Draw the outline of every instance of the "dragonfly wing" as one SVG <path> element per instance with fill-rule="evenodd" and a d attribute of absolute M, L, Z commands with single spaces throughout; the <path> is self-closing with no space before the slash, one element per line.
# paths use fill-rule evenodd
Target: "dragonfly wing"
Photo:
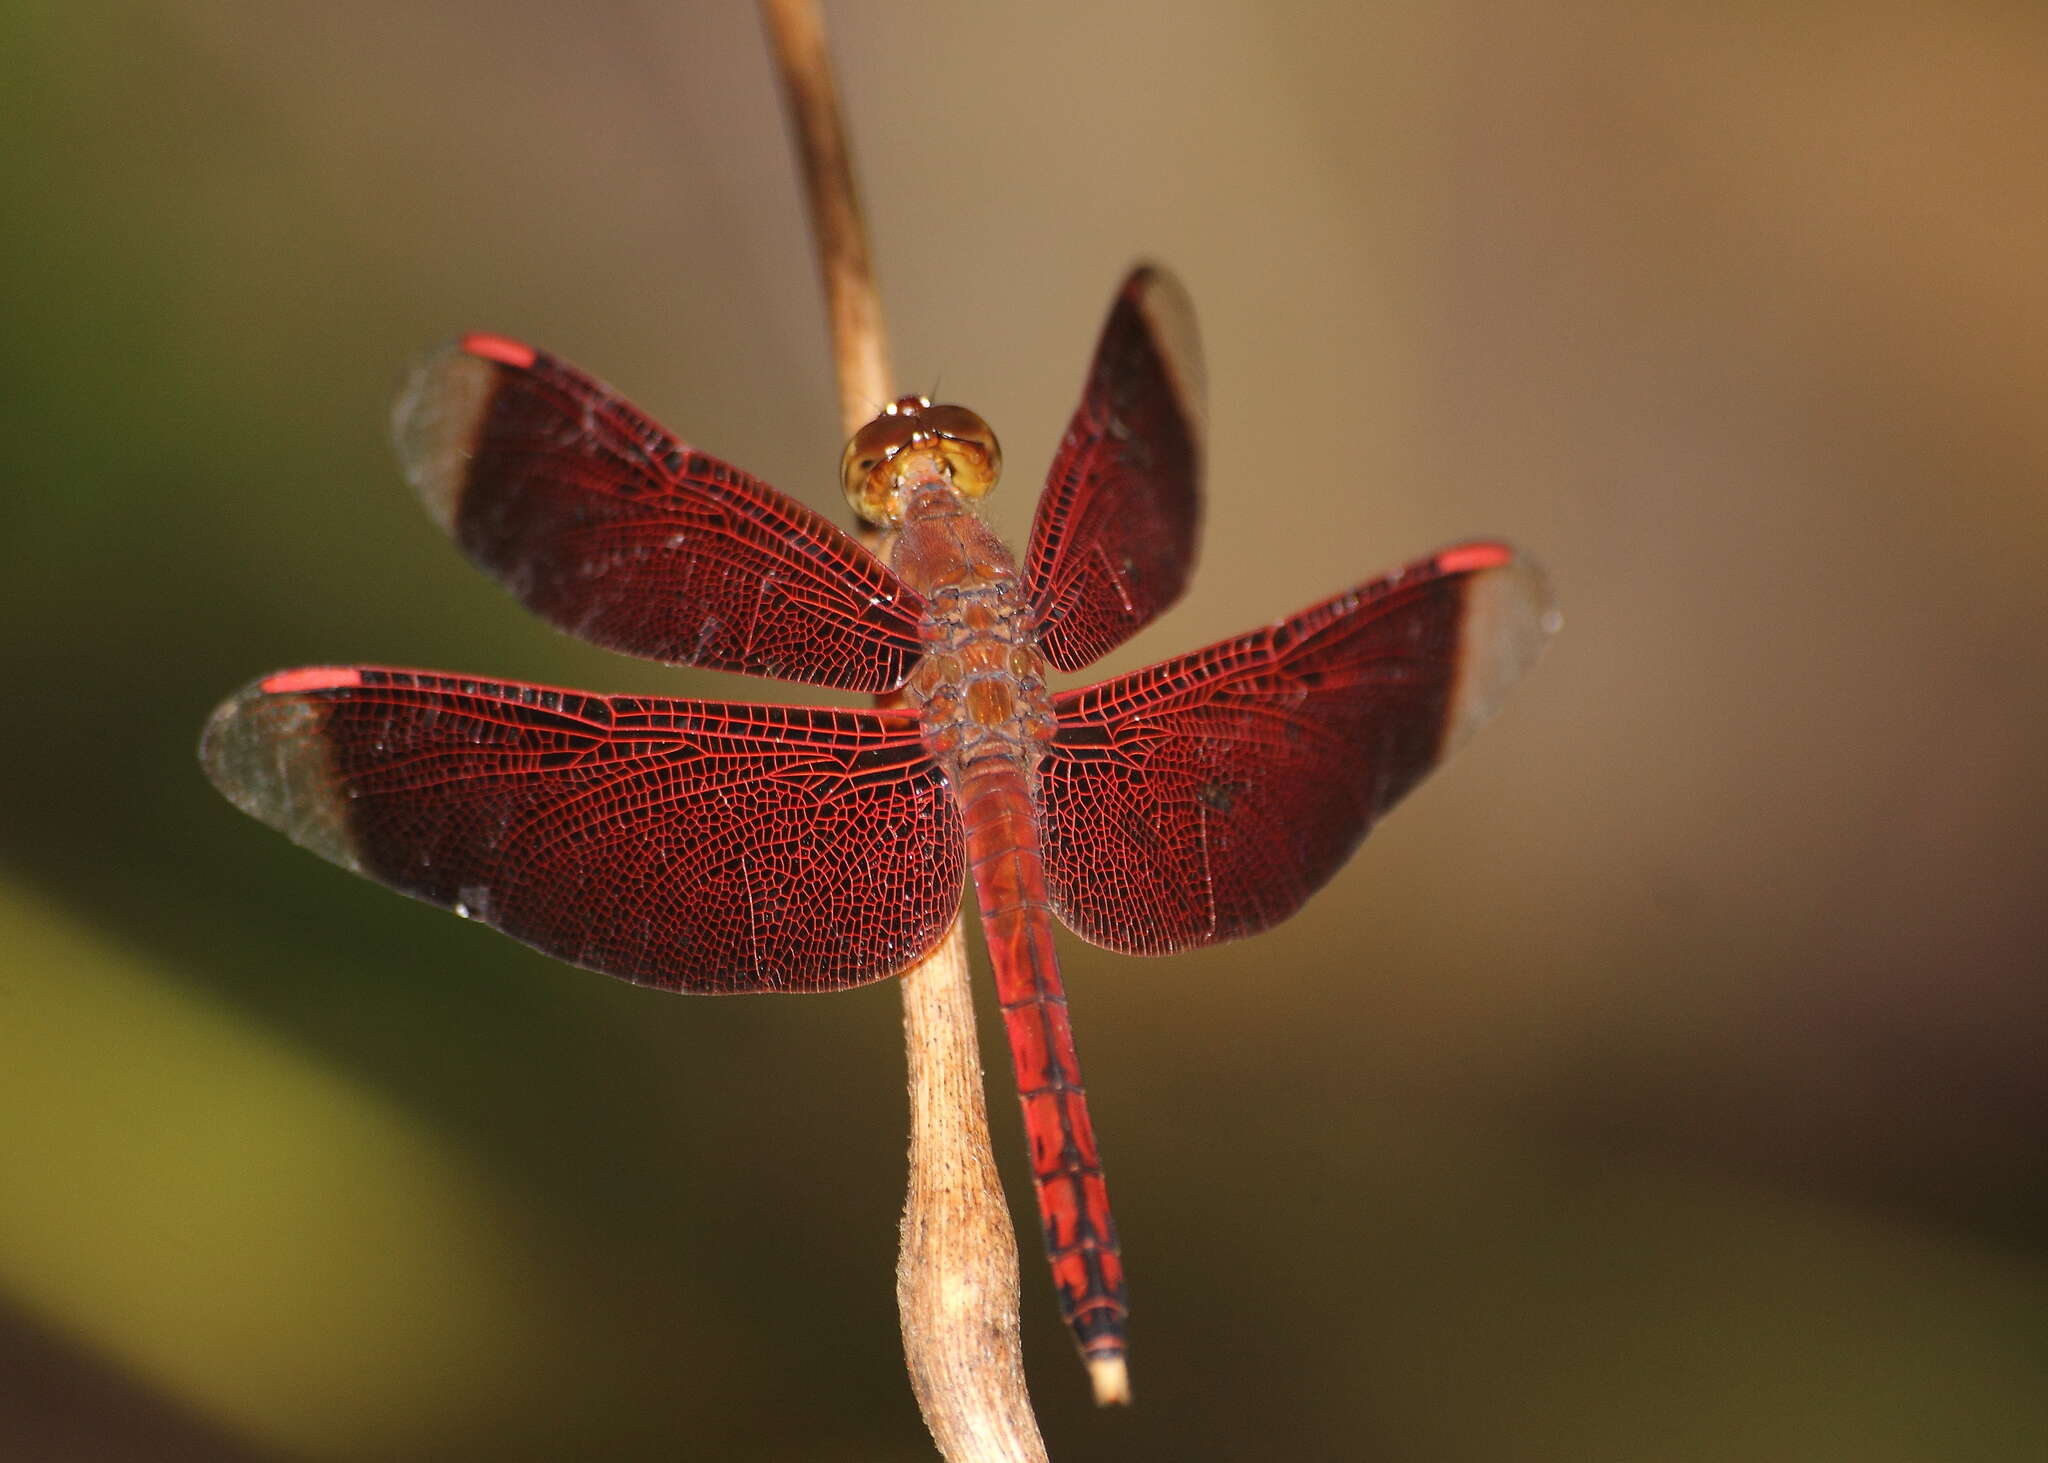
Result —
<path fill-rule="evenodd" d="M 564 961 L 654 986 L 702 993 L 843 989 L 901 971 L 937 942 L 956 915 L 963 873 L 960 819 L 909 712 L 730 704 L 587 693 L 414 671 L 358 667 L 284 671 L 257 682 L 216 710 L 200 749 L 208 775 L 235 804 L 322 856 L 410 895 L 482 921 Z"/>
<path fill-rule="evenodd" d="M 1533 662 L 1555 624 L 1541 572 L 1500 545 L 1474 544 L 1452 549 L 1305 610 L 1282 623 L 1056 698 L 1054 744 L 1040 766 L 1044 858 L 1053 905 L 1063 920 L 1089 941 L 1130 954 L 1161 954 L 1256 933 L 1292 913 L 1336 872 L 1376 820 L 1496 709 L 1505 691 Z"/>
<path fill-rule="evenodd" d="M 1139 267 L 1125 281 L 1102 333 L 1082 397 L 1057 452 L 1033 524 L 1027 563 L 1027 580 L 1042 651 L 1062 671 L 1079 670 L 1120 644 L 1180 598 L 1192 567 L 1198 526 L 1205 387 L 1203 366 L 1191 303 L 1175 278 L 1157 267 Z"/>
<path fill-rule="evenodd" d="M 651 659 L 879 694 L 899 686 L 919 655 L 920 600 L 881 562 L 825 518 L 715 458 L 683 445 L 604 385 L 544 353 L 495 336 L 471 335 L 425 358 L 415 368 L 394 410 L 394 436 L 404 469 L 430 510 L 473 560 L 549 623 L 604 647 Z"/>

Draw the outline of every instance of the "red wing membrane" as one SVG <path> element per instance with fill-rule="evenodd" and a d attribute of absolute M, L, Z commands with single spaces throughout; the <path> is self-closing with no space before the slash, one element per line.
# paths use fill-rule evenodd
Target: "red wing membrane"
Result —
<path fill-rule="evenodd" d="M 473 335 L 427 358 L 415 369 L 394 410 L 394 432 L 404 469 L 431 511 L 473 560 L 551 624 L 610 649 L 657 660 L 875 693 L 898 687 L 919 655 L 920 599 L 867 551 L 826 519 L 715 458 L 684 446 L 600 383 L 546 355 L 498 337 Z"/>
<path fill-rule="evenodd" d="M 1336 872 L 1375 821 L 1495 708 L 1506 689 L 1533 661 L 1552 626 L 1541 574 L 1497 544 L 1455 548 L 1308 609 L 1276 625 L 1056 698 L 1056 742 L 1040 765 L 1044 861 L 1055 911 L 1084 939 L 1129 954 L 1161 954 L 1256 933 L 1292 913 Z"/>
<path fill-rule="evenodd" d="M 1126 279 L 1104 328 L 1084 392 L 1058 450 L 1034 520 L 1026 576 L 1042 650 L 1055 668 L 1071 672 L 1084 667 L 1126 640 L 1180 597 L 1192 566 L 1198 524 L 1204 402 L 1203 368 L 1191 305 L 1178 282 L 1162 270 L 1143 266 Z"/>
<path fill-rule="evenodd" d="M 934 945 L 956 915 L 962 881 L 962 829 L 944 781 L 908 712 L 770 706 L 611 696 L 397 669 L 323 668 L 273 674 L 224 704 L 209 723 L 201 753 L 210 778 L 236 804 L 320 855 L 415 897 L 478 919 L 562 960 L 650 985 L 701 993 L 842 989 L 901 971 Z"/>

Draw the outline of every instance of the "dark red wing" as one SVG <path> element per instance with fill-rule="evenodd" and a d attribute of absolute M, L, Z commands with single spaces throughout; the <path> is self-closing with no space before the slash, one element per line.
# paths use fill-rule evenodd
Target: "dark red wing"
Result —
<path fill-rule="evenodd" d="M 1026 577 L 1042 650 L 1053 665 L 1064 672 L 1081 669 L 1124 641 L 1179 599 L 1192 568 L 1198 524 L 1205 383 L 1192 306 L 1178 282 L 1162 269 L 1141 266 L 1126 279 L 1104 328 L 1084 392 L 1056 455 L 1033 523 Z"/>
<path fill-rule="evenodd" d="M 898 687 L 919 655 L 920 599 L 866 550 L 827 520 L 725 463 L 683 445 L 600 383 L 543 353 L 498 337 L 472 334 L 417 365 L 394 410 L 394 434 L 404 469 L 431 511 L 474 561 L 555 626 L 610 649 L 663 661 L 875 693 Z"/>
<path fill-rule="evenodd" d="M 1503 693 L 1533 661 L 1555 624 L 1541 573 L 1500 545 L 1456 547 L 1306 610 L 1283 622 L 1055 699 L 1055 744 L 1040 765 L 1044 860 L 1054 909 L 1084 939 L 1129 954 L 1162 954 L 1259 932 L 1290 914 L 1334 874 L 1374 822 L 1496 708 Z"/>
<path fill-rule="evenodd" d="M 810 991 L 848 987 L 899 972 L 935 944 L 956 915 L 963 876 L 961 824 L 939 770 L 921 745 L 915 717 L 905 712 L 726 704 L 585 693 L 414 671 L 320 667 L 270 675 L 222 705 L 210 721 L 200 751 L 210 778 L 238 806 L 324 857 L 416 897 L 482 921 L 563 960 L 645 984 L 697 992 Z"/>

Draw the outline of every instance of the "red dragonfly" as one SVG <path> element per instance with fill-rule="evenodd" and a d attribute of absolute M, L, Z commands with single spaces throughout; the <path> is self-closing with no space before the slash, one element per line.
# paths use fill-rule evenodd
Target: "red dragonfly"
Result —
<path fill-rule="evenodd" d="M 1158 956 L 1255 933 L 1288 916 L 1336 872 L 1372 824 L 1493 710 L 1554 625 L 1540 572 L 1497 542 L 1457 545 L 1236 638 L 1077 690 L 1051 692 L 1046 673 L 1084 669 L 1178 599 L 1194 559 L 1203 445 L 1203 373 L 1190 302 L 1169 274 L 1140 267 L 1118 294 L 1052 469 L 1021 568 L 969 505 L 998 479 L 998 442 L 978 415 L 918 398 L 899 400 L 853 437 L 842 466 L 851 505 L 890 537 L 887 564 L 821 516 L 672 436 L 599 382 L 537 350 L 494 335 L 468 335 L 418 366 L 394 412 L 398 455 L 429 510 L 475 562 L 545 620 L 602 646 L 651 659 L 881 695 L 904 692 L 907 707 L 851 709 L 614 696 L 454 674 L 365 666 L 288 669 L 262 678 L 217 709 L 201 743 L 206 772 L 233 803 L 331 861 L 493 927 L 567 962 L 664 989 L 704 993 L 834 991 L 901 973 L 941 941 L 972 877 L 1014 1063 L 1047 1249 L 1064 1316 L 1092 1369 L 1122 1369 L 1127 1311 L 1124 1273 L 1056 960 L 1053 920 L 1117 952 Z"/>

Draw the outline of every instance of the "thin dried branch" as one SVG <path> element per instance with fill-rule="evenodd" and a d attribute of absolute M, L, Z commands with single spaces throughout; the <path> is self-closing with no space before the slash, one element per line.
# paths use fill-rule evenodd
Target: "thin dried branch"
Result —
<path fill-rule="evenodd" d="M 897 1283 L 900 1321 L 914 1394 L 942 1455 L 956 1463 L 1044 1463 L 1047 1457 L 1024 1381 L 1017 1315 L 1019 1275 L 1015 1235 L 991 1153 L 962 925 L 957 920 L 946 942 L 902 978 L 911 1113 L 910 1180 L 901 1231 Z"/>
<path fill-rule="evenodd" d="M 897 1289 L 907 1365 L 915 1397 L 942 1456 L 954 1463 L 1045 1463 L 1046 1453 L 1024 1383 L 1018 1325 L 1019 1270 L 1015 1236 L 991 1151 L 962 924 L 956 921 L 938 948 L 901 978 L 911 1119 L 908 1193 L 901 1228 Z M 879 301 L 816 0 L 760 0 L 802 160 L 808 206 L 827 297 L 844 432 L 849 436 L 894 394 Z"/>
<path fill-rule="evenodd" d="M 801 161 L 807 204 L 825 287 L 845 435 L 849 437 L 894 396 L 886 334 L 820 13 L 814 0 L 760 0 Z"/>

